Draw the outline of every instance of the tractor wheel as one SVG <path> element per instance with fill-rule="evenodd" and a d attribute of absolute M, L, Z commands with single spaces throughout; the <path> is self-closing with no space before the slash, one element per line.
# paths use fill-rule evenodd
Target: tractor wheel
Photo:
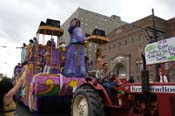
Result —
<path fill-rule="evenodd" d="M 73 116 L 105 116 L 104 107 L 103 102 L 102 104 L 102 100 L 98 92 L 97 92 L 92 88 L 88 86 L 83 86 L 78 88 L 73 96 L 71 112 Z"/>

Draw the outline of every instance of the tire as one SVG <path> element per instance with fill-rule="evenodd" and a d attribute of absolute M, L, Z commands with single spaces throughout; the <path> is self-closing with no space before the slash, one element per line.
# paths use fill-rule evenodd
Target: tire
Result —
<path fill-rule="evenodd" d="M 104 104 L 102 103 L 102 99 L 99 94 L 98 92 L 97 92 L 92 88 L 88 86 L 81 86 L 83 87 L 79 87 L 75 92 L 73 96 L 72 104 L 71 108 L 71 112 L 72 116 L 105 116 L 104 108 Z"/>

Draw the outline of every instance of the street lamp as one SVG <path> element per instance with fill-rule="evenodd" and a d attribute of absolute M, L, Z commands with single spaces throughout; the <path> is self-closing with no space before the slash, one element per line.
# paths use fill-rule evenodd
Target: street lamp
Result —
<path fill-rule="evenodd" d="M 137 58 L 136 63 L 137 67 L 141 70 L 142 70 L 142 66 L 143 62 L 142 60 L 138 60 Z"/>
<path fill-rule="evenodd" d="M 136 71 L 136 76 L 138 81 L 140 81 L 141 76 L 141 72 L 143 68 L 143 60 L 139 59 L 136 59 L 136 63 L 135 61 L 137 67 L 135 68 L 137 68 Z"/>

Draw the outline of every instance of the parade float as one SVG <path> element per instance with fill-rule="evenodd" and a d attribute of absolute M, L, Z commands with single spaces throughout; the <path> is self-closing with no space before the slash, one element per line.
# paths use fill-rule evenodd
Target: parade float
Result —
<path fill-rule="evenodd" d="M 37 31 L 36 44 L 32 48 L 29 62 L 27 62 L 28 69 L 26 81 L 20 91 L 22 93 L 19 97 L 19 100 L 33 112 L 38 115 L 43 106 L 47 106 L 53 103 L 71 103 L 71 115 L 76 116 L 174 116 L 175 102 L 174 103 L 175 95 L 175 83 L 173 82 L 162 83 L 158 82 L 149 82 L 149 72 L 146 68 L 146 64 L 148 65 L 152 64 L 168 62 L 175 62 L 175 47 L 173 43 L 175 42 L 175 37 L 163 40 L 147 45 L 145 49 L 145 54 L 142 54 L 143 65 L 142 76 L 142 83 L 136 83 L 124 81 L 122 83 L 118 83 L 118 81 L 114 81 L 116 78 L 112 81 L 117 84 L 117 90 L 111 90 L 113 95 L 111 99 L 106 89 L 102 84 L 97 81 L 94 75 L 90 75 L 86 77 L 81 78 L 73 77 L 67 77 L 62 74 L 61 67 L 59 60 L 59 51 L 57 48 L 51 49 L 50 66 L 52 70 L 51 73 L 43 73 L 43 54 L 42 50 L 46 45 L 39 44 L 39 38 L 38 34 L 48 35 L 60 37 L 63 33 L 63 30 L 57 25 L 53 25 L 53 23 L 47 23 L 41 22 L 41 23 Z M 90 42 L 94 42 L 100 44 L 108 43 L 109 39 L 105 36 L 103 36 L 94 34 L 89 36 L 86 40 Z M 117 76 L 113 74 L 107 74 L 107 78 L 110 83 L 111 78 Z M 160 46 L 165 46 L 161 49 L 159 49 Z M 55 20 L 51 20 L 51 22 L 55 22 Z M 59 113 L 59 109 L 57 106 L 56 109 L 58 108 Z M 158 56 L 162 58 L 156 57 Z"/>
<path fill-rule="evenodd" d="M 58 46 L 54 44 L 50 45 L 51 49 L 49 49 L 50 55 L 49 59 L 48 59 L 51 63 L 47 64 L 50 68 L 50 72 L 49 73 L 45 72 L 43 72 L 44 68 L 44 65 L 46 65 L 45 56 L 46 50 L 47 52 L 46 47 L 45 40 L 41 40 L 42 42 L 41 44 L 40 42 L 40 38 L 43 34 L 42 39 L 46 39 L 45 37 L 46 35 L 51 37 L 51 41 L 53 36 L 59 37 L 63 34 L 64 30 L 60 28 L 59 24 L 60 22 L 56 20 L 48 19 L 47 18 L 46 23 L 42 21 L 39 26 L 36 34 L 36 38 L 34 38 L 33 46 L 32 47 L 29 54 L 28 52 L 25 56 L 29 56 L 27 61 L 21 64 L 23 65 L 27 65 L 28 68 L 25 82 L 19 93 L 18 98 L 24 105 L 30 109 L 30 111 L 37 115 L 44 110 L 45 110 L 49 109 L 49 105 L 60 103 L 70 103 L 71 101 L 72 96 L 73 92 L 76 88 L 78 86 L 82 84 L 84 80 L 84 78 L 71 77 L 66 77 L 62 74 L 62 70 L 63 66 L 61 64 L 65 59 L 65 53 L 64 53 L 66 48 L 61 51 L 60 48 L 55 47 Z M 45 106 L 48 108 L 43 108 Z"/>

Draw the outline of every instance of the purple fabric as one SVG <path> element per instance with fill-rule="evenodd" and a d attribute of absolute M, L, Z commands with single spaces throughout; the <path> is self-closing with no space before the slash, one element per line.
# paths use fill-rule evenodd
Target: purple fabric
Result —
<path fill-rule="evenodd" d="M 56 48 L 56 44 L 53 38 L 51 38 L 52 48 L 55 49 Z"/>
<path fill-rule="evenodd" d="M 16 65 L 14 69 L 14 74 L 16 75 L 20 74 L 22 66 L 21 68 L 21 65 Z"/>
<path fill-rule="evenodd" d="M 52 50 L 51 53 L 51 65 L 55 65 L 59 64 L 59 57 L 58 50 Z"/>
<path fill-rule="evenodd" d="M 84 56 L 84 48 L 82 44 L 79 43 L 83 43 L 85 36 L 85 35 L 82 31 L 80 27 L 73 28 L 73 31 L 70 30 L 71 26 L 68 31 L 73 33 L 70 33 L 70 46 L 69 44 L 66 56 L 66 60 L 64 68 L 63 74 L 68 77 L 85 77 L 86 73 L 85 67 Z M 77 43 L 79 44 L 74 44 Z"/>
<path fill-rule="evenodd" d="M 72 95 L 72 87 L 70 85 L 75 82 L 77 87 L 81 85 L 82 83 L 83 85 L 84 79 L 82 78 L 78 78 L 74 77 L 72 78 L 68 78 L 63 76 L 62 79 L 62 85 L 61 89 L 60 86 L 61 82 L 60 81 L 60 77 L 61 79 L 60 75 L 47 75 L 47 76 L 43 74 L 41 74 L 32 78 L 36 81 L 32 81 L 32 84 L 34 84 L 34 90 L 36 94 L 41 93 L 47 90 L 48 90 L 48 86 L 51 85 L 52 84 L 56 87 L 59 87 L 60 89 L 59 91 L 58 94 L 59 96 Z M 51 83 L 48 85 L 47 84 L 49 83 L 46 83 L 48 79 L 49 80 L 54 83 Z"/>
<path fill-rule="evenodd" d="M 60 63 L 65 63 L 65 58 L 63 61 L 62 57 L 66 58 L 66 49 L 68 48 L 64 48 L 65 50 L 64 52 L 61 47 L 59 50 L 59 57 Z"/>
<path fill-rule="evenodd" d="M 37 46 L 33 45 L 32 48 L 32 53 L 30 54 L 32 54 L 30 59 L 29 60 L 30 63 L 33 64 L 35 59 L 34 54 L 35 56 L 35 47 Z"/>
<path fill-rule="evenodd" d="M 39 63 L 44 65 L 45 64 L 45 60 L 44 55 L 46 51 L 45 48 L 39 48 L 38 52 L 39 50 Z"/>
<path fill-rule="evenodd" d="M 44 56 L 46 51 L 44 47 L 42 46 L 40 46 L 38 50 L 39 57 L 38 62 L 40 66 L 39 70 L 37 71 L 39 72 L 43 72 L 44 68 L 45 63 L 46 65 L 46 60 Z"/>

